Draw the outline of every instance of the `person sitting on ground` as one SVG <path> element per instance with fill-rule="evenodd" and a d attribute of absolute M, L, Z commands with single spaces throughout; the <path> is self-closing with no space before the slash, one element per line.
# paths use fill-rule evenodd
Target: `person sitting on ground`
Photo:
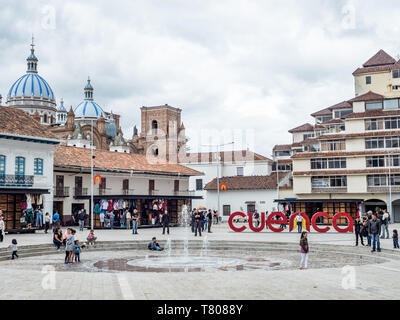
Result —
<path fill-rule="evenodd" d="M 90 231 L 87 238 L 88 244 L 96 245 L 95 244 L 95 242 L 97 238 L 96 236 L 95 238 L 94 231 L 93 229 L 91 230 Z"/>
<path fill-rule="evenodd" d="M 61 251 L 62 239 L 62 232 L 61 228 L 58 227 L 55 231 L 53 235 L 53 242 L 55 246 L 56 246 L 58 251 Z"/>
<path fill-rule="evenodd" d="M 158 251 L 162 251 L 163 250 L 157 242 L 157 241 L 156 237 L 153 237 L 151 242 L 149 243 L 148 248 L 150 250 Z"/>

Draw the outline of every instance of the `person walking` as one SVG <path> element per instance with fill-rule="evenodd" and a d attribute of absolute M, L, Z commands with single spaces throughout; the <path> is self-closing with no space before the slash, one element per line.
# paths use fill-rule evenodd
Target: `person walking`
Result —
<path fill-rule="evenodd" d="M 134 209 L 132 215 L 132 234 L 139 234 L 137 233 L 138 225 L 138 213 L 137 209 Z"/>
<path fill-rule="evenodd" d="M 113 229 L 114 227 L 114 220 L 115 216 L 113 211 L 110 211 L 110 229 Z"/>
<path fill-rule="evenodd" d="M 212 233 L 211 230 L 212 223 L 213 217 L 211 209 L 209 209 L 208 212 L 207 216 L 208 220 L 208 233 Z"/>
<path fill-rule="evenodd" d="M 165 230 L 167 227 L 167 234 L 169 234 L 169 215 L 167 210 L 165 210 L 163 215 L 162 216 L 161 221 L 163 228 L 163 233 L 161 234 L 165 234 Z"/>
<path fill-rule="evenodd" d="M 78 215 L 78 218 L 80 231 L 83 231 L 84 229 L 85 222 L 86 218 L 86 214 L 84 210 L 81 210 Z"/>
<path fill-rule="evenodd" d="M 398 235 L 398 231 L 395 229 L 394 228 L 392 237 L 393 239 L 393 244 L 395 250 L 396 248 L 399 249 Z"/>
<path fill-rule="evenodd" d="M 130 230 L 128 229 L 130 229 L 131 219 L 132 217 L 130 212 L 127 208 L 126 213 L 126 217 L 125 215 L 126 221 L 126 229 Z"/>
<path fill-rule="evenodd" d="M 198 211 L 197 211 L 195 215 L 195 236 L 197 236 L 197 232 L 198 232 L 200 237 L 201 237 L 201 222 L 203 218 L 203 216 L 202 212 Z"/>
<path fill-rule="evenodd" d="M 194 209 L 192 212 L 191 217 L 191 230 L 193 234 L 195 230 L 195 218 L 197 210 L 198 209 Z"/>
<path fill-rule="evenodd" d="M 50 227 L 51 218 L 48 212 L 47 211 L 44 218 L 45 228 L 45 233 L 47 234 Z"/>
<path fill-rule="evenodd" d="M 356 242 L 355 246 L 358 246 L 358 238 L 360 238 L 362 246 L 364 246 L 363 238 L 362 233 L 363 226 L 362 222 L 361 222 L 359 217 L 357 217 L 354 223 L 355 233 L 356 238 Z"/>
<path fill-rule="evenodd" d="M 381 224 L 382 222 L 381 232 L 382 230 L 381 238 L 385 239 L 385 232 L 386 234 L 386 239 L 389 239 L 389 231 L 388 229 L 390 216 L 386 209 L 384 209 L 383 212 L 382 219 Z"/>
<path fill-rule="evenodd" d="M 297 225 L 298 233 L 301 233 L 302 232 L 303 218 L 301 214 L 299 212 L 299 215 L 298 213 L 296 217 L 295 217 Z"/>
<path fill-rule="evenodd" d="M 18 254 L 16 253 L 18 252 L 17 241 L 16 239 L 12 239 L 12 244 L 8 247 L 11 248 L 12 248 L 12 254 L 11 258 L 13 261 L 15 257 L 19 258 Z"/>
<path fill-rule="evenodd" d="M 4 237 L 5 233 L 5 223 L 3 219 L 4 219 L 2 215 L 0 215 L 0 242 L 3 242 Z"/>
<path fill-rule="evenodd" d="M 379 237 L 381 230 L 381 221 L 378 219 L 376 214 L 374 214 L 373 213 L 372 218 L 369 222 L 369 226 L 368 232 L 371 237 L 372 243 L 372 247 L 373 245 L 371 252 L 375 252 L 377 248 L 378 253 L 379 252 L 381 251 L 380 246 L 380 242 Z"/>
<path fill-rule="evenodd" d="M 308 263 L 308 259 L 309 247 L 307 237 L 308 236 L 307 232 L 303 231 L 301 235 L 300 244 L 300 251 L 301 257 L 300 266 L 300 270 L 302 270 L 307 269 Z"/>

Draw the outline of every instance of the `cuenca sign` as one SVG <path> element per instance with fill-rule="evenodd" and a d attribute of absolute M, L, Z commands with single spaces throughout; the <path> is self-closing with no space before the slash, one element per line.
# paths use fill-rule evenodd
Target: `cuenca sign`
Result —
<path fill-rule="evenodd" d="M 236 212 L 229 216 L 228 222 L 231 229 L 235 232 L 243 232 L 248 228 L 244 225 L 238 228 L 234 224 L 234 219 L 238 217 L 245 218 L 249 217 L 249 228 L 254 232 L 262 232 L 265 226 L 265 213 L 261 214 L 261 222 L 259 227 L 254 227 L 253 220 L 253 214 L 249 213 L 248 215 L 242 212 Z M 350 214 L 344 213 L 337 213 L 332 219 L 332 227 L 338 232 L 342 233 L 353 232 L 353 220 Z M 282 212 L 272 212 L 268 217 L 266 222 L 269 229 L 274 232 L 281 232 L 285 229 L 280 225 L 284 224 L 288 224 L 287 218 Z M 305 221 L 307 231 L 310 232 L 310 226 L 311 224 L 314 230 L 321 233 L 325 233 L 330 230 L 330 226 L 321 227 L 317 225 L 318 218 L 323 217 L 328 219 L 329 215 L 326 213 L 320 212 L 313 215 L 311 221 L 307 215 L 303 213 L 299 213 Z M 297 213 L 291 215 L 289 221 L 289 233 L 294 229 L 295 219 L 299 214 Z M 339 227 L 337 222 L 339 218 L 347 218 L 347 227 Z"/>

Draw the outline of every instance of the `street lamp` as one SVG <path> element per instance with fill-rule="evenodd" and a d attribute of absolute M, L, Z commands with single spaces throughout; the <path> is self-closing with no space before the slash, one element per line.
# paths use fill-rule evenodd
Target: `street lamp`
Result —
<path fill-rule="evenodd" d="M 389 175 L 388 179 L 389 187 L 389 213 L 392 214 L 392 191 L 391 174 L 391 169 L 393 158 L 391 156 L 393 153 L 393 151 L 389 151 L 388 154 Z"/>
<path fill-rule="evenodd" d="M 229 145 L 233 145 L 234 143 L 235 142 L 230 142 L 230 143 L 211 145 L 202 145 L 200 146 L 207 147 L 216 147 L 217 149 L 216 157 L 217 163 L 217 189 L 218 207 L 218 213 L 221 214 L 220 205 L 220 183 L 219 179 L 220 171 L 219 173 L 220 161 L 220 153 L 219 148 L 223 146 Z"/>
<path fill-rule="evenodd" d="M 93 210 L 94 206 L 94 194 L 93 196 L 94 188 L 94 175 L 93 171 L 94 163 L 94 152 L 93 147 L 94 147 L 93 128 L 93 118 L 91 121 L 91 182 L 90 180 L 91 188 L 91 204 L 90 208 L 91 220 L 91 230 L 94 230 L 94 214 Z"/>

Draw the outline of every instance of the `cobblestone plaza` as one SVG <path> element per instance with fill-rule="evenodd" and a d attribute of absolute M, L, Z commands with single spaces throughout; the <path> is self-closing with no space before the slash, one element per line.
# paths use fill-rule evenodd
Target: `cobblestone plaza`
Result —
<path fill-rule="evenodd" d="M 160 299 L 235 299 L 396 299 L 400 292 L 400 251 L 392 250 L 392 239 L 381 239 L 382 253 L 371 253 L 369 247 L 354 247 L 354 234 L 341 234 L 334 232 L 320 234 L 313 232 L 309 233 L 310 251 L 309 270 L 298 270 L 299 255 L 298 250 L 299 233 L 295 232 L 273 233 L 269 232 L 255 233 L 250 232 L 232 233 L 227 224 L 213 225 L 213 233 L 196 237 L 186 228 L 171 228 L 171 235 L 161 235 L 161 229 L 140 229 L 137 236 L 126 230 L 96 230 L 99 241 L 96 245 L 82 252 L 82 262 L 68 267 L 63 264 L 64 254 L 57 252 L 51 244 L 51 234 L 42 233 L 19 235 L 8 235 L 0 247 L 2 258 L 0 280 L 0 299 L 131 299 L 135 300 Z M 189 255 L 193 257 L 215 257 L 219 261 L 238 261 L 236 267 L 219 267 L 179 270 L 151 269 L 153 262 L 168 255 L 179 256 L 184 254 L 183 244 L 187 238 Z M 163 248 L 171 238 L 171 250 L 154 253 L 147 250 L 147 243 L 155 235 Z M 20 249 L 20 258 L 13 261 L 6 259 L 8 252 L 6 247 L 13 238 L 17 239 Z M 128 266 L 146 259 L 151 259 L 149 271 Z M 77 233 L 77 238 L 84 242 L 87 231 Z M 203 244 L 206 235 L 209 249 L 205 254 Z M 391 224 L 391 229 L 399 226 Z"/>

